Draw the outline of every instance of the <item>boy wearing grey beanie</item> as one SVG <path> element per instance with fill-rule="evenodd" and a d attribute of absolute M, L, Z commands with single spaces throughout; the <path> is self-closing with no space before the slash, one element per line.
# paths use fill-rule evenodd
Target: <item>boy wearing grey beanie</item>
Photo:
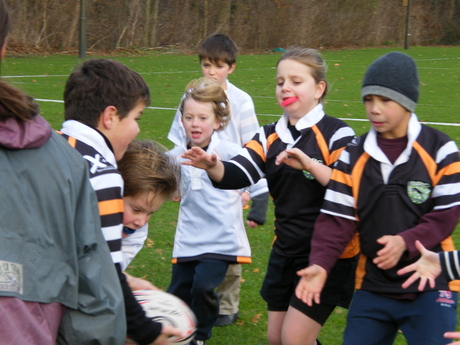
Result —
<path fill-rule="evenodd" d="M 392 345 L 399 329 L 402 331 L 409 345 L 430 344 L 445 345 L 444 332 L 455 331 L 457 320 L 456 309 L 459 285 L 450 283 L 442 275 L 436 279 L 434 286 L 426 286 L 420 292 L 416 281 L 404 290 L 402 285 L 410 274 L 398 275 L 397 270 L 418 260 L 420 254 L 415 246 L 416 239 L 433 252 L 453 250 L 451 235 L 460 217 L 460 159 L 457 145 L 446 134 L 420 123 L 414 113 L 419 94 L 419 80 L 415 62 L 410 56 L 396 51 L 377 58 L 369 67 L 364 76 L 361 92 L 367 115 L 372 126 L 369 132 L 359 137 L 343 151 L 335 166 L 327 189 L 321 214 L 315 224 L 310 255 L 310 266 L 297 273 L 303 277 L 296 289 L 296 295 L 309 305 L 320 302 L 321 287 L 332 267 L 357 230 L 359 234 L 361 255 L 356 274 L 356 289 L 348 315 L 343 345 Z"/>

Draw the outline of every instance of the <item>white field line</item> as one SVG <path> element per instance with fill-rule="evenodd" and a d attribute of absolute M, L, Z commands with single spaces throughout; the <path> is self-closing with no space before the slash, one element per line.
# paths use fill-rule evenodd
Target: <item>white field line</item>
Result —
<path fill-rule="evenodd" d="M 456 127 L 460 126 L 460 123 L 452 123 L 430 122 L 422 122 L 425 124 L 437 125 L 442 126 L 452 126 Z M 178 109 L 176 108 L 157 107 L 149 106 L 151 107 L 147 107 L 147 109 L 160 110 L 168 110 L 175 111 Z M 62 103 L 64 102 L 61 100 L 57 100 L 41 99 L 37 98 L 34 100 L 41 102 Z M 338 118 L 345 121 L 360 121 L 365 122 L 369 120 L 365 119 L 345 118 L 344 118 Z M 278 114 L 258 114 L 256 115 L 265 116 L 279 117 L 282 115 Z"/>

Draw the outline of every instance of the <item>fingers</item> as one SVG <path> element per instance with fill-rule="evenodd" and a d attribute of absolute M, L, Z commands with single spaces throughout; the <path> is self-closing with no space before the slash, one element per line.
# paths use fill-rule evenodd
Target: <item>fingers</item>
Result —
<path fill-rule="evenodd" d="M 287 150 L 283 151 L 277 156 L 275 161 L 275 165 L 280 165 L 284 160 L 289 158 L 287 151 L 285 151 Z"/>

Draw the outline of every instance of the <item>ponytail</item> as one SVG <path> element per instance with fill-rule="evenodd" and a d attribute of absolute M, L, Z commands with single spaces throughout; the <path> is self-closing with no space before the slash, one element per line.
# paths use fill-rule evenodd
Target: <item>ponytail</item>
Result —
<path fill-rule="evenodd" d="M 0 121 L 13 117 L 26 121 L 29 120 L 38 114 L 38 105 L 34 102 L 32 98 L 28 96 L 20 90 L 10 85 L 3 80 L 0 80 Z"/>

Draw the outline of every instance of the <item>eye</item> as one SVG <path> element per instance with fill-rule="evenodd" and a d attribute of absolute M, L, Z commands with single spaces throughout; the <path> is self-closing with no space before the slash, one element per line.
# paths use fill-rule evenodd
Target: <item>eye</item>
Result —
<path fill-rule="evenodd" d="M 371 97 L 369 96 L 365 96 L 363 99 L 364 102 L 370 102 L 371 101 Z"/>

